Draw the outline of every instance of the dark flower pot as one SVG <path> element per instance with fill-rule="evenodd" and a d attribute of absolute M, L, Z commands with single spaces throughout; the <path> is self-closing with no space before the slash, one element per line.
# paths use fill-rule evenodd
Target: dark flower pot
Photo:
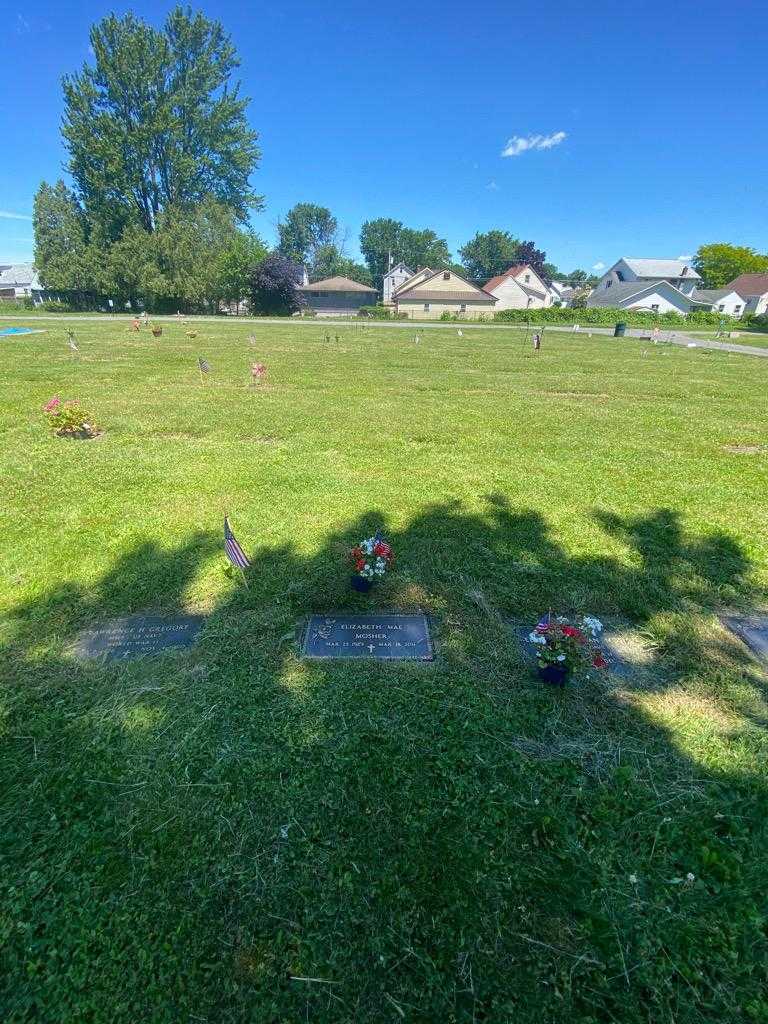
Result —
<path fill-rule="evenodd" d="M 353 589 L 362 593 L 367 593 L 372 589 L 374 580 L 362 577 L 356 573 L 351 576 L 351 584 Z"/>
<path fill-rule="evenodd" d="M 538 666 L 538 674 L 541 679 L 548 684 L 563 687 L 571 674 L 571 669 L 565 665 L 559 664 L 551 664 L 544 666 Z"/>

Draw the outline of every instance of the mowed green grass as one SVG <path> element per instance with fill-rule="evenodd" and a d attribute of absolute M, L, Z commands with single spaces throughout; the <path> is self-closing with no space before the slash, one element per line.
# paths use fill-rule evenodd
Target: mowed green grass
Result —
<path fill-rule="evenodd" d="M 2 561 L 0 575 L 0 1018 L 10 1022 L 604 1022 L 768 1021 L 766 986 L 766 679 L 742 646 L 718 626 L 718 610 L 764 605 L 768 577 L 767 454 L 726 451 L 768 444 L 767 365 L 758 359 L 662 346 L 549 331 L 536 359 L 518 331 L 421 330 L 339 327 L 339 341 L 324 342 L 325 324 L 199 324 L 197 340 L 172 321 L 159 341 L 114 323 L 77 323 L 81 357 L 71 358 L 62 326 L 3 342 L 0 384 Z M 515 631 L 551 608 L 621 623 L 643 640 L 635 673 L 589 679 L 557 693 L 540 685 L 522 659 Z M 296 625 L 311 612 L 377 609 L 429 612 L 438 651 L 433 665 L 307 662 L 296 653 Z M 209 615 L 199 643 L 190 652 L 108 666 L 74 663 L 66 651 L 80 630 L 133 611 L 173 613 L 182 609 Z M 397 551 L 397 571 L 369 598 L 350 590 L 345 548 L 381 527 Z M 87 402 L 106 433 L 90 443 L 51 438 L 39 410 L 52 394 Z M 253 562 L 247 591 L 225 565 L 220 530 L 225 509 Z M 264 387 L 247 386 L 251 358 L 269 367 Z M 201 385 L 197 355 L 210 360 L 212 376 Z"/>

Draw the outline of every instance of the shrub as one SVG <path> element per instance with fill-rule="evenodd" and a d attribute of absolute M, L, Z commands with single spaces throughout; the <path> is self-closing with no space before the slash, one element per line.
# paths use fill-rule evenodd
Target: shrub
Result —
<path fill-rule="evenodd" d="M 393 308 L 381 305 L 373 306 L 361 306 L 358 310 L 358 316 L 368 318 L 382 320 L 388 320 L 392 318 Z"/>
<path fill-rule="evenodd" d="M 705 311 L 694 311 L 686 315 L 674 312 L 654 313 L 650 311 L 632 310 L 609 307 L 566 308 L 554 306 L 536 309 L 512 309 L 496 311 L 493 319 L 498 322 L 542 324 L 577 323 L 587 326 L 612 326 L 619 321 L 631 326 L 659 326 L 676 327 L 682 330 L 687 326 L 710 326 L 717 327 L 723 318 L 722 314 Z M 740 323 L 734 320 L 734 324 Z"/>
<path fill-rule="evenodd" d="M 76 312 L 75 307 L 70 303 L 59 300 L 47 300 L 43 302 L 43 307 L 47 312 L 61 313 Z"/>
<path fill-rule="evenodd" d="M 99 431 L 92 417 L 77 400 L 63 402 L 56 396 L 45 405 L 43 410 L 49 425 L 57 436 L 90 438 L 95 436 Z"/>

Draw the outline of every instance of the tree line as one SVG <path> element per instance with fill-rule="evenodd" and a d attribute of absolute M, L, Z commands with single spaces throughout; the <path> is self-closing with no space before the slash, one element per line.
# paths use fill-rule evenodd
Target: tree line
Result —
<path fill-rule="evenodd" d="M 578 288 L 595 284 L 598 278 L 582 269 L 560 273 L 536 244 L 501 228 L 478 233 L 459 248 L 455 263 L 445 239 L 429 228 L 413 228 L 386 216 L 365 221 L 358 242 L 364 263 L 349 256 L 346 236 L 329 208 L 306 202 L 297 203 L 277 224 L 278 240 L 273 252 L 249 226 L 250 214 L 263 208 L 263 200 L 249 184 L 259 162 L 258 136 L 247 120 L 248 101 L 233 76 L 240 63 L 234 45 L 219 22 L 178 6 L 158 30 L 134 15 L 109 15 L 90 29 L 93 62 L 63 80 L 64 108 L 62 132 L 68 157 L 66 168 L 73 184 L 41 182 L 34 203 L 35 263 L 44 288 L 82 309 L 104 304 L 107 296 L 118 307 L 143 305 L 154 311 L 217 311 L 223 302 L 238 307 L 247 299 L 254 311 L 289 312 L 300 305 L 296 289 L 304 267 L 312 280 L 339 275 L 379 289 L 388 267 L 399 262 L 417 268 L 449 269 L 481 284 L 517 263 L 529 263 L 546 283 L 556 278 Z M 718 287 L 742 272 L 768 270 L 768 258 L 746 248 L 719 243 L 701 247 L 693 262 L 708 287 Z"/>

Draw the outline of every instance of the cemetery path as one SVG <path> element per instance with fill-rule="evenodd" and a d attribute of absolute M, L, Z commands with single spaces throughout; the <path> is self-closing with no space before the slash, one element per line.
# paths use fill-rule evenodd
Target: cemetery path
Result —
<path fill-rule="evenodd" d="M 190 316 L 180 322 L 197 323 L 217 323 L 230 322 L 245 325 L 297 325 L 316 326 L 320 325 L 344 327 L 352 324 L 369 328 L 416 330 L 450 329 L 456 326 L 455 322 L 433 321 L 384 321 L 370 320 L 362 321 L 331 318 L 324 319 L 310 318 L 269 318 Z M 768 358 L 768 347 L 762 348 L 730 342 L 722 342 L 699 338 L 694 335 L 662 332 L 658 341 L 679 346 L 725 351 L 732 353 Z M 596 334 L 613 337 L 613 328 L 583 325 L 579 332 L 573 332 L 572 325 L 548 324 L 537 325 L 513 324 L 478 324 L 461 322 L 461 330 L 483 331 L 504 329 L 529 330 L 541 327 L 563 333 Z M 23 321 L 27 323 L 42 321 L 56 321 L 60 323 L 79 322 L 104 322 L 130 320 L 129 315 L 89 314 L 75 314 L 63 316 L 61 314 L 25 316 L 19 314 L 5 314 L 2 319 Z M 625 337 L 636 340 L 643 339 L 650 340 L 647 329 L 630 327 Z M 179 323 L 177 316 L 153 316 L 151 320 L 163 323 Z"/>

